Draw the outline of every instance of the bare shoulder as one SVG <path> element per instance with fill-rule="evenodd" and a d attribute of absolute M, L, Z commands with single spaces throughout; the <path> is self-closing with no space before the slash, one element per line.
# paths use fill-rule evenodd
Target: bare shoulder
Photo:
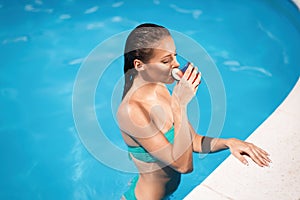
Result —
<path fill-rule="evenodd" d="M 133 99 L 129 100 L 131 101 L 125 100 L 120 104 L 120 105 L 117 112 L 117 117 L 120 129 L 126 132 L 132 132 L 133 129 L 139 128 L 147 126 L 150 122 L 151 121 L 149 113 L 148 104 L 150 103 L 141 102 L 141 100 Z"/>
<path fill-rule="evenodd" d="M 118 123 L 121 130 L 128 133 L 139 132 L 143 132 L 147 131 L 147 127 L 155 125 L 157 127 L 157 122 L 160 116 L 165 116 L 163 109 L 164 104 L 162 104 L 162 96 L 168 96 L 166 95 L 161 95 L 165 93 L 165 88 L 158 85 L 149 84 L 134 91 L 130 91 L 125 97 L 121 103 L 118 110 L 117 115 Z M 154 85 L 156 88 L 156 90 L 153 89 Z"/>

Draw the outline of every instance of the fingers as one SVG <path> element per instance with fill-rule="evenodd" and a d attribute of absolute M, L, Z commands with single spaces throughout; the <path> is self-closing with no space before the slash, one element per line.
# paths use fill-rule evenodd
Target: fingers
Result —
<path fill-rule="evenodd" d="M 201 79 L 201 72 L 198 71 L 198 67 L 193 67 L 195 66 L 191 63 L 190 63 L 186 71 L 183 76 L 193 87 L 195 89 L 197 88 L 200 83 Z"/>
<path fill-rule="evenodd" d="M 230 150 L 233 155 L 244 164 L 248 165 L 248 161 L 245 159 L 244 155 L 248 156 L 249 157 L 258 165 L 262 167 L 269 167 L 269 165 L 271 162 L 271 160 L 268 153 L 262 149 L 251 143 L 240 141 L 242 140 L 235 139 L 231 139 L 229 145 Z"/>
<path fill-rule="evenodd" d="M 258 153 L 255 149 L 250 149 L 247 151 L 246 152 L 255 163 L 261 167 L 268 166 L 267 162 L 264 161 L 264 160 Z"/>
<path fill-rule="evenodd" d="M 181 78 L 182 78 L 184 73 L 180 70 L 178 70 L 177 75 Z"/>
<path fill-rule="evenodd" d="M 260 162 L 259 161 L 261 167 L 262 166 L 269 166 L 269 164 L 271 161 L 269 157 L 268 156 L 269 154 L 263 150 L 256 146 L 252 144 L 252 151 L 255 156 Z"/>
<path fill-rule="evenodd" d="M 271 159 L 267 156 L 270 156 L 267 152 L 263 150 L 258 147 L 257 146 L 258 150 L 263 157 L 264 159 L 265 160 L 270 163 L 271 161 L 272 163 Z"/>
<path fill-rule="evenodd" d="M 253 144 L 249 143 L 245 143 L 247 146 L 241 151 L 234 154 L 234 156 L 238 158 L 241 162 L 247 165 L 249 165 L 248 164 L 247 160 L 243 157 L 243 154 L 245 154 L 249 156 L 255 163 L 261 167 L 269 167 L 269 164 L 271 161 L 269 157 L 268 158 L 269 154 L 267 152 L 261 149 Z"/>
<path fill-rule="evenodd" d="M 192 72 L 194 67 L 193 64 L 189 63 L 189 65 L 182 78 L 187 79 L 185 80 L 189 80 L 191 73 Z"/>
<path fill-rule="evenodd" d="M 244 164 L 248 166 L 249 164 L 247 160 L 239 153 L 232 153 L 234 156 Z"/>
<path fill-rule="evenodd" d="M 200 85 L 201 81 L 201 76 L 202 76 L 201 72 L 198 72 L 196 77 L 193 83 L 195 86 L 195 88 L 199 87 L 197 86 Z"/>

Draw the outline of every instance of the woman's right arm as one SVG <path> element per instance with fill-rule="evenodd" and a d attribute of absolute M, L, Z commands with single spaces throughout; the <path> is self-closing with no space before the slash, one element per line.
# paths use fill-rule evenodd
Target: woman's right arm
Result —
<path fill-rule="evenodd" d="M 174 88 L 172 95 L 171 101 L 171 105 L 174 123 L 175 131 L 175 138 L 173 148 L 173 155 L 176 159 L 178 161 L 185 163 L 183 166 L 185 170 L 191 171 L 193 168 L 192 158 L 193 148 L 193 139 L 192 135 L 190 131 L 190 126 L 187 114 L 187 106 L 190 101 L 194 96 L 200 83 L 200 76 L 198 73 L 198 69 L 193 67 L 194 66 L 190 64 L 184 75 L 181 78 L 181 79 Z"/>
<path fill-rule="evenodd" d="M 199 78 L 196 78 L 196 70 L 192 71 L 192 66 L 186 70 L 192 76 L 184 75 L 181 80 L 175 87 L 172 96 L 171 105 L 175 130 L 175 136 L 173 145 L 168 141 L 155 123 L 155 117 L 159 115 L 158 110 L 160 109 L 151 109 L 151 102 L 147 105 L 132 102 L 118 111 L 118 119 L 121 130 L 129 135 L 153 156 L 165 164 L 168 165 L 181 173 L 187 173 L 193 170 L 192 155 L 193 150 L 192 145 L 192 138 L 189 126 L 187 114 L 187 104 L 195 94 L 197 86 L 200 82 Z"/>

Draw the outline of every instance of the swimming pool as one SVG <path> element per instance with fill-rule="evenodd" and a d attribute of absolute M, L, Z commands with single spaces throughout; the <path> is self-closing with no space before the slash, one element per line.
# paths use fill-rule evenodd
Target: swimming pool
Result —
<path fill-rule="evenodd" d="M 1 19 L 0 44 L 2 64 L 0 68 L 0 134 L 1 176 L 0 199 L 119 199 L 120 195 L 126 190 L 128 181 L 135 175 L 110 168 L 99 162 L 88 152 L 79 139 L 74 123 L 72 112 L 72 93 L 76 76 L 84 59 L 97 45 L 113 35 L 131 29 L 140 22 L 155 22 L 187 35 L 203 46 L 216 64 L 223 79 L 226 93 L 226 117 L 221 137 L 237 137 L 244 140 L 275 109 L 286 96 L 300 75 L 300 59 L 297 53 L 300 49 L 300 17 L 297 8 L 289 1 L 270 0 L 254 1 L 224 1 L 218 0 L 205 1 L 173 2 L 154 0 L 139 4 L 133 1 L 105 1 L 101 3 L 68 0 L 56 2 L 36 0 L 25 3 L 18 1 L 0 1 L 0 11 Z M 124 145 L 110 109 L 110 97 L 116 81 L 122 76 L 122 59 L 117 57 L 107 70 L 104 77 L 99 84 L 96 95 L 96 109 L 98 120 L 108 122 L 101 125 L 108 138 L 122 149 Z M 181 199 L 212 172 L 228 155 L 228 150 L 203 157 L 194 154 L 194 172 L 188 175 L 184 175 L 180 186 L 171 199 Z M 201 114 L 198 131 L 205 134 L 209 126 L 211 117 L 211 106 L 210 97 L 205 80 L 197 93 Z M 113 73 L 113 77 L 108 76 Z"/>

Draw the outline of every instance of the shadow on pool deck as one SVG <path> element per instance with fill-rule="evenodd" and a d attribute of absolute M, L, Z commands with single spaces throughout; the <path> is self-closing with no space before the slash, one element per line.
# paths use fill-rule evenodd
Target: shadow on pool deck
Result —
<path fill-rule="evenodd" d="M 197 199 L 212 200 L 235 199 L 241 200 L 256 199 L 265 199 L 296 200 L 300 200 L 300 155 L 299 157 L 300 148 L 300 78 L 288 96 L 269 118 L 254 131 L 246 141 L 252 142 L 266 150 L 270 153 L 270 157 L 272 162 L 269 168 L 262 168 L 258 166 L 252 161 L 248 159 L 250 164 L 249 166 L 242 165 L 238 160 L 231 155 L 205 180 L 188 195 L 185 200 Z"/>

